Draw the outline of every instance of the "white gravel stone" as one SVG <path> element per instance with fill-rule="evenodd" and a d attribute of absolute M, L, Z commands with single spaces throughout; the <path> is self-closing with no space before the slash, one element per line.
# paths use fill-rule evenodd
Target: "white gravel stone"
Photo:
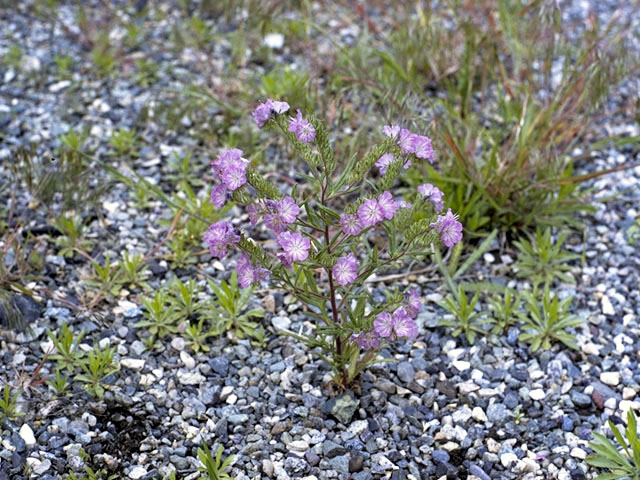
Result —
<path fill-rule="evenodd" d="M 612 386 L 616 386 L 619 384 L 620 380 L 620 372 L 602 372 L 600 376 L 600 379 L 604 384 Z"/>
<path fill-rule="evenodd" d="M 601 300 L 602 309 L 602 313 L 606 315 L 615 315 L 615 311 L 611 302 L 608 296 L 604 294 Z"/>
<path fill-rule="evenodd" d="M 49 86 L 49 91 L 53 93 L 56 93 L 66 88 L 71 85 L 71 81 L 67 80 L 64 80 L 57 82 Z"/>
<path fill-rule="evenodd" d="M 270 48 L 275 49 L 281 49 L 284 45 L 285 38 L 283 34 L 279 33 L 270 33 L 265 36 L 263 41 L 264 45 Z"/>
<path fill-rule="evenodd" d="M 572 457 L 577 458 L 583 460 L 586 458 L 587 454 L 584 450 L 578 447 L 574 447 L 571 451 L 570 454 Z"/>
<path fill-rule="evenodd" d="M 36 444 L 36 440 L 33 432 L 30 426 L 26 423 L 22 425 L 19 431 L 19 435 L 24 441 L 27 447 L 31 447 Z"/>
<path fill-rule="evenodd" d="M 626 416 L 629 410 L 638 411 L 640 410 L 640 401 L 621 400 L 619 404 L 619 408 L 622 413 L 624 418 L 626 419 Z"/>
<path fill-rule="evenodd" d="M 290 319 L 286 317 L 282 316 L 276 316 L 272 317 L 271 322 L 273 326 L 276 330 L 284 330 L 288 329 L 291 323 Z"/>
<path fill-rule="evenodd" d="M 352 434 L 358 435 L 367 430 L 368 426 L 368 422 L 365 420 L 357 420 L 352 422 L 348 429 Z"/>
<path fill-rule="evenodd" d="M 139 384 L 142 386 L 149 386 L 153 384 L 156 380 L 156 379 L 155 375 L 149 374 L 142 374 L 140 377 Z"/>
<path fill-rule="evenodd" d="M 34 465 L 33 468 L 32 472 L 36 474 L 37 475 L 41 475 L 43 474 L 50 469 L 51 465 L 52 465 L 50 460 L 49 459 L 45 459 L 37 465 Z"/>
<path fill-rule="evenodd" d="M 453 412 L 452 417 L 454 422 L 457 423 L 463 423 L 470 419 L 472 415 L 472 414 L 471 410 L 466 406 L 464 406 Z"/>
<path fill-rule="evenodd" d="M 129 472 L 128 477 L 134 480 L 140 479 L 140 478 L 144 477 L 147 473 L 147 471 L 145 467 L 138 465 L 137 465 L 132 468 L 133 469 Z"/>
<path fill-rule="evenodd" d="M 178 351 L 180 351 L 184 350 L 185 346 L 185 340 L 181 337 L 176 337 L 172 339 L 171 344 L 172 348 L 173 348 Z"/>
<path fill-rule="evenodd" d="M 529 392 L 529 395 L 531 399 L 536 400 L 542 400 L 545 398 L 545 394 L 544 390 L 540 389 L 534 389 Z"/>
<path fill-rule="evenodd" d="M 598 346 L 591 342 L 584 344 L 581 348 L 582 352 L 586 354 L 587 355 L 598 355 L 601 348 L 602 347 Z"/>
<path fill-rule="evenodd" d="M 489 421 L 484 411 L 481 407 L 475 407 L 472 411 L 472 418 L 476 421 L 482 423 Z"/>
<path fill-rule="evenodd" d="M 471 365 L 470 366 L 470 362 L 458 360 L 453 362 L 452 361 L 453 366 L 459 371 L 464 371 L 469 369 Z"/>
<path fill-rule="evenodd" d="M 457 384 L 457 387 L 462 394 L 466 394 L 479 390 L 480 388 L 479 386 L 472 382 L 462 382 Z"/>
<path fill-rule="evenodd" d="M 220 398 L 222 401 L 226 401 L 228 397 L 233 393 L 234 387 L 232 386 L 225 386 L 221 389 Z"/>
<path fill-rule="evenodd" d="M 625 400 L 629 400 L 633 399 L 636 395 L 636 391 L 632 388 L 628 387 L 624 387 L 622 393 L 622 398 Z"/>
<path fill-rule="evenodd" d="M 120 363 L 123 367 L 138 371 L 145 367 L 145 359 L 123 358 Z"/>
<path fill-rule="evenodd" d="M 177 373 L 178 380 L 180 384 L 187 385 L 198 385 L 206 381 L 206 379 L 204 376 L 197 372 L 186 371 L 180 368 Z"/>
<path fill-rule="evenodd" d="M 462 357 L 465 353 L 467 349 L 461 348 L 455 348 L 457 349 L 452 349 L 448 351 L 447 352 L 447 356 L 451 361 L 455 361 Z"/>
<path fill-rule="evenodd" d="M 306 441 L 302 440 L 291 441 L 286 447 L 290 450 L 302 452 L 309 450 L 309 445 Z"/>
<path fill-rule="evenodd" d="M 195 368 L 196 364 L 195 360 L 194 359 L 189 353 L 185 351 L 181 351 L 180 354 L 180 358 L 183 363 L 187 369 L 191 370 Z"/>
<path fill-rule="evenodd" d="M 501 454 L 500 457 L 500 461 L 503 466 L 503 467 L 508 468 L 511 464 L 519 462 L 518 461 L 518 457 L 513 453 L 509 452 Z"/>

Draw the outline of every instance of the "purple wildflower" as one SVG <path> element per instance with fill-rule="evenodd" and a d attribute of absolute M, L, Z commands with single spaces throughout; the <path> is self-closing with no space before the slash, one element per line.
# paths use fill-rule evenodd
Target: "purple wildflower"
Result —
<path fill-rule="evenodd" d="M 243 254 L 237 261 L 236 268 L 238 282 L 242 288 L 246 288 L 254 282 L 254 269 L 247 255 Z"/>
<path fill-rule="evenodd" d="M 384 125 L 382 131 L 385 136 L 395 138 L 398 134 L 400 131 L 400 127 L 396 125 Z"/>
<path fill-rule="evenodd" d="M 269 213 L 264 216 L 265 225 L 275 233 L 278 234 L 284 232 L 286 229 L 287 225 L 281 215 L 274 213 Z"/>
<path fill-rule="evenodd" d="M 414 152 L 417 158 L 426 159 L 433 164 L 434 154 L 431 142 L 429 138 L 425 136 L 415 135 L 413 145 Z"/>
<path fill-rule="evenodd" d="M 285 113 L 288 111 L 290 107 L 288 103 L 286 102 L 271 100 L 267 100 L 271 107 L 271 111 L 277 114 L 280 114 Z"/>
<path fill-rule="evenodd" d="M 384 219 L 384 215 L 376 199 L 369 199 L 359 206 L 357 214 L 360 220 L 361 225 L 364 227 L 372 226 Z"/>
<path fill-rule="evenodd" d="M 332 269 L 333 275 L 338 285 L 343 286 L 352 283 L 357 277 L 357 273 L 359 264 L 355 256 L 351 253 L 346 256 L 339 258 Z"/>
<path fill-rule="evenodd" d="M 380 175 L 385 175 L 387 169 L 392 162 L 393 162 L 394 158 L 393 154 L 389 153 L 385 153 L 387 154 L 384 154 L 376 161 L 375 166 L 378 167 Z"/>
<path fill-rule="evenodd" d="M 290 269 L 291 269 L 292 265 L 292 261 L 288 258 L 286 254 L 282 253 L 278 253 L 277 256 L 285 268 Z"/>
<path fill-rule="evenodd" d="M 245 253 L 238 260 L 236 266 L 238 281 L 241 287 L 245 288 L 249 286 L 253 283 L 267 279 L 271 272 L 267 269 L 259 267 L 259 268 L 254 267 L 249 258 Z"/>
<path fill-rule="evenodd" d="M 411 318 L 415 318 L 421 308 L 422 304 L 419 291 L 417 288 L 412 288 L 409 292 L 406 310 L 408 314 Z"/>
<path fill-rule="evenodd" d="M 340 221 L 342 228 L 343 232 L 347 235 L 358 235 L 362 229 L 359 217 L 355 214 L 346 214 L 341 216 Z"/>
<path fill-rule="evenodd" d="M 379 338 L 374 331 L 371 330 L 369 331 L 351 335 L 351 340 L 355 342 L 359 347 L 365 350 L 374 350 L 378 348 L 380 344 Z"/>
<path fill-rule="evenodd" d="M 298 109 L 296 117 L 290 119 L 289 131 L 294 133 L 299 141 L 304 143 L 308 143 L 312 141 L 315 137 L 316 132 L 315 129 L 311 123 L 303 119 L 300 109 Z"/>
<path fill-rule="evenodd" d="M 297 232 L 283 232 L 278 235 L 277 240 L 278 243 L 283 250 L 285 255 L 290 262 L 303 261 L 308 258 L 308 251 L 310 247 L 310 242 L 309 238 L 305 237 L 301 234 Z"/>
<path fill-rule="evenodd" d="M 437 212 L 439 212 L 444 208 L 443 197 L 443 192 L 434 185 L 427 183 L 421 185 L 417 187 L 418 192 L 426 199 L 428 198 L 432 203 Z"/>
<path fill-rule="evenodd" d="M 293 198 L 288 195 L 278 202 L 277 206 L 277 210 L 283 221 L 288 224 L 295 222 L 296 218 L 300 211 L 299 207 Z"/>
<path fill-rule="evenodd" d="M 269 119 L 271 115 L 271 106 L 266 102 L 258 105 L 252 114 L 256 123 L 259 128 L 262 128 L 264 125 Z"/>
<path fill-rule="evenodd" d="M 261 211 L 261 207 L 257 204 L 252 203 L 247 206 L 247 210 L 251 224 L 254 226 L 256 225 L 262 212 Z"/>
<path fill-rule="evenodd" d="M 386 191 L 379 195 L 377 200 L 379 208 L 381 211 L 385 219 L 389 220 L 392 219 L 398 206 L 396 202 L 393 198 L 390 192 Z"/>
<path fill-rule="evenodd" d="M 389 338 L 393 331 L 393 319 L 392 315 L 388 312 L 383 312 L 378 314 L 374 322 L 373 326 L 375 331 L 380 337 L 385 338 Z"/>
<path fill-rule="evenodd" d="M 418 332 L 417 326 L 415 322 L 404 307 L 400 307 L 393 313 L 393 332 L 397 338 L 405 337 L 410 338 L 417 336 Z"/>
<path fill-rule="evenodd" d="M 204 235 L 203 238 L 209 249 L 212 256 L 220 258 L 224 258 L 227 253 L 227 247 L 233 245 L 239 241 L 239 237 L 235 232 L 233 227 L 230 222 L 224 221 L 220 221 L 210 226 L 208 230 Z"/>
<path fill-rule="evenodd" d="M 231 165 L 223 171 L 221 177 L 222 181 L 226 186 L 229 190 L 233 191 L 237 189 L 246 183 L 246 166 L 240 165 Z"/>
<path fill-rule="evenodd" d="M 211 192 L 210 199 L 211 203 L 217 208 L 221 208 L 225 204 L 227 197 L 227 187 L 223 184 L 218 184 L 213 188 Z"/>
<path fill-rule="evenodd" d="M 252 114 L 259 128 L 262 128 L 264 125 L 270 118 L 273 113 L 279 114 L 287 112 L 289 109 L 289 104 L 286 102 L 275 101 L 268 98 L 266 101 L 258 105 Z"/>
<path fill-rule="evenodd" d="M 229 168 L 235 166 L 244 166 L 249 162 L 242 158 L 243 152 L 242 150 L 235 148 L 231 148 L 221 151 L 217 159 L 211 162 L 213 172 L 216 179 L 220 179 L 225 171 Z"/>
<path fill-rule="evenodd" d="M 235 190 L 246 183 L 246 170 L 249 164 L 248 160 L 242 158 L 242 150 L 233 148 L 223 150 L 215 161 L 211 163 L 213 172 L 216 178 L 222 181 L 229 190 Z"/>
<path fill-rule="evenodd" d="M 410 153 L 414 153 L 414 141 L 415 135 L 406 129 L 401 129 L 398 136 L 398 144 L 402 151 L 406 154 Z"/>
<path fill-rule="evenodd" d="M 462 232 L 462 227 L 461 223 L 457 221 L 457 216 L 453 214 L 450 208 L 449 208 L 446 214 L 438 216 L 437 221 L 430 224 L 441 236 L 441 240 L 446 246 L 450 248 L 461 240 L 463 235 Z"/>

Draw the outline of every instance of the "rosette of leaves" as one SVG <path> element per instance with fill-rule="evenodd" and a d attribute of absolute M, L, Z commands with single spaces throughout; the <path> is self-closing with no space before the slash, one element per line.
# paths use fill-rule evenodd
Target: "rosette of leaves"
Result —
<path fill-rule="evenodd" d="M 549 287 L 555 278 L 567 283 L 575 284 L 575 279 L 568 272 L 572 269 L 568 263 L 579 258 L 579 255 L 561 250 L 567 238 L 569 232 L 561 232 L 554 243 L 551 238 L 551 228 L 543 230 L 537 228 L 535 236 L 529 234 L 528 238 L 521 238 L 514 242 L 519 251 L 518 259 L 515 265 L 519 277 L 531 280 L 535 286 L 542 283 Z"/>
<path fill-rule="evenodd" d="M 640 437 L 637 428 L 637 421 L 633 411 L 629 410 L 627 414 L 627 426 L 623 434 L 610 419 L 608 423 L 611 430 L 620 447 L 616 445 L 604 435 L 597 433 L 593 433 L 594 439 L 588 446 L 594 450 L 594 454 L 586 458 L 588 464 L 595 467 L 607 469 L 608 473 L 597 475 L 596 480 L 610 480 L 623 479 L 640 480 Z"/>
<path fill-rule="evenodd" d="M 557 295 L 551 296 L 549 288 L 545 288 L 542 298 L 542 303 L 538 303 L 537 292 L 524 291 L 522 294 L 527 312 L 517 312 L 518 317 L 522 320 L 524 333 L 520 335 L 519 340 L 530 343 L 532 351 L 536 351 L 541 347 L 546 350 L 551 348 L 553 341 L 559 341 L 573 349 L 578 349 L 574 336 L 565 329 L 580 325 L 583 321 L 578 317 L 568 312 L 573 298 L 570 297 L 560 301 Z"/>
<path fill-rule="evenodd" d="M 250 319 L 264 317 L 264 310 L 260 308 L 246 309 L 254 289 L 250 287 L 241 289 L 238 285 L 237 274 L 233 271 L 228 282 L 223 280 L 218 287 L 213 281 L 209 280 L 209 285 L 216 298 L 212 300 L 210 310 L 213 325 L 211 329 L 211 333 L 218 335 L 232 329 L 235 335 L 239 338 L 244 338 L 248 336 L 252 336 L 258 329 L 258 324 Z"/>

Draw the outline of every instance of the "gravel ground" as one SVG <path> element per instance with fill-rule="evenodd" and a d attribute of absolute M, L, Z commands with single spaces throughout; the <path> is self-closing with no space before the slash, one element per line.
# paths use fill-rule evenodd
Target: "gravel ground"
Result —
<path fill-rule="evenodd" d="M 210 445 L 223 443 L 226 455 L 237 455 L 231 475 L 235 479 L 288 478 L 365 480 L 374 478 L 583 479 L 596 476 L 584 461 L 593 431 L 600 431 L 608 418 L 620 424 L 629 409 L 640 410 L 640 249 L 630 244 L 625 233 L 640 213 L 640 167 L 601 177 L 590 184 L 607 203 L 596 203 L 596 213 L 583 216 L 587 234 L 572 236 L 567 247 L 585 258 L 572 269 L 577 284 L 561 284 L 556 290 L 562 298 L 574 296 L 572 310 L 585 321 L 575 332 L 578 352 L 559 346 L 533 354 L 517 342 L 518 330 L 512 327 L 503 338 L 480 338 L 473 346 L 436 325 L 444 312 L 435 304 L 446 293 L 439 281 L 425 275 L 407 275 L 400 284 L 418 286 L 427 305 L 419 315 L 420 335 L 413 343 L 398 344 L 381 354 L 395 361 L 377 364 L 363 374 L 355 395 L 332 398 L 328 389 L 328 369 L 302 345 L 277 335 L 277 330 L 308 328 L 307 319 L 286 296 L 259 294 L 251 301 L 266 308 L 267 345 L 257 349 L 247 340 L 213 339 L 210 352 L 194 354 L 179 335 L 168 338 L 164 350 L 148 352 L 132 325 L 142 318 L 135 290 L 85 309 L 90 263 L 82 258 L 63 258 L 55 244 L 55 232 L 43 236 L 44 278 L 29 283 L 41 300 L 22 305 L 35 336 L 0 336 L 0 384 L 27 382 L 51 344 L 44 331 L 66 323 L 87 333 L 81 348 L 89 349 L 94 341 L 115 347 L 120 372 L 106 379 L 112 385 L 101 400 L 88 396 L 75 381 L 71 396 L 57 399 L 45 386 L 25 390 L 18 402 L 26 415 L 0 426 L 0 480 L 25 477 L 25 464 L 31 468 L 31 478 L 48 480 L 89 467 L 104 468 L 124 479 L 160 479 L 174 470 L 183 478 L 193 478 L 198 465 L 197 450 L 203 438 Z M 117 166 L 123 165 L 109 154 L 109 134 L 120 127 L 137 128 L 140 150 L 132 165 L 145 177 L 165 187 L 172 153 L 206 152 L 211 146 L 194 139 L 194 127 L 211 120 L 213 131 L 224 115 L 214 109 L 181 117 L 172 131 L 150 112 L 175 108 L 166 92 L 184 85 L 220 82 L 232 52 L 228 41 L 214 43 L 206 56 L 196 49 L 157 49 L 177 40 L 171 34 L 176 14 L 169 3 L 161 2 L 159 9 L 169 13 L 163 21 L 145 23 L 145 48 L 123 53 L 120 74 L 104 81 L 88 74 L 90 55 L 78 37 L 71 9 L 60 7 L 58 16 L 69 28 L 64 30 L 25 14 L 27 7 L 0 11 L 0 55 L 17 41 L 25 52 L 18 65 L 0 70 L 0 175 L 7 178 L 16 150 L 30 144 L 42 155 L 54 155 L 61 135 L 81 126 L 90 134 L 85 146 Z M 148 253 L 163 240 L 168 228 L 159 223 L 167 214 L 153 199 L 145 211 L 134 209 L 132 193 L 122 184 L 109 184 L 98 199 L 87 199 L 87 237 L 96 240 L 90 255 L 101 260 L 109 252 L 118 257 L 123 249 Z M 151 260 L 149 285 L 155 289 L 171 276 L 227 278 L 225 266 L 202 254 L 197 263 L 176 269 L 160 257 Z M 514 254 L 496 241 L 471 273 L 479 279 L 501 277 L 519 290 L 527 285 L 504 274 Z M 640 161 L 637 145 L 598 152 L 577 168 L 587 172 Z M 50 222 L 50 211 L 32 206 L 30 197 L 19 187 L 14 211 L 28 219 L 24 231 L 42 232 Z M 142 87 L 133 66 L 138 58 L 151 58 L 158 68 L 156 79 Z M 275 60 L 303 66 L 311 62 L 300 49 L 286 47 L 272 51 Z M 333 34 L 347 45 L 354 40 L 362 28 L 325 19 Z M 602 130 L 640 135 L 631 118 L 610 118 Z M 75 62 L 70 75 L 62 78 L 54 67 L 55 54 L 69 55 Z M 564 14 L 573 19 L 586 18 L 584 2 L 569 5 Z M 595 11 L 603 20 L 612 14 L 616 2 L 595 2 Z M 240 80 L 265 67 L 249 63 L 237 73 Z M 637 83 L 621 86 L 619 95 L 632 97 L 640 92 Z M 101 171 L 88 176 L 94 187 L 106 184 Z M 53 372 L 53 363 L 45 362 L 39 374 L 48 378 Z M 206 154 L 196 160 L 200 171 L 207 172 Z M 232 31 L 236 26 L 220 21 L 218 31 Z M 373 283 L 373 295 L 382 295 L 383 284 Z"/>

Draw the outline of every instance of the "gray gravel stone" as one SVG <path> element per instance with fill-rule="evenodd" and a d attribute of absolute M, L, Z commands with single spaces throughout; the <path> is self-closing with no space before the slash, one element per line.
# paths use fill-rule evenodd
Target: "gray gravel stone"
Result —
<path fill-rule="evenodd" d="M 349 455 L 340 455 L 329 459 L 329 464 L 331 469 L 343 474 L 349 474 L 349 459 L 350 461 Z"/>
<path fill-rule="evenodd" d="M 488 420 L 499 426 L 504 425 L 507 421 L 511 415 L 508 409 L 501 403 L 494 403 L 487 406 L 486 413 Z"/>
<path fill-rule="evenodd" d="M 397 367 L 397 374 L 400 379 L 406 384 L 411 383 L 415 376 L 415 371 L 413 366 L 409 361 L 405 361 L 399 363 Z"/>

